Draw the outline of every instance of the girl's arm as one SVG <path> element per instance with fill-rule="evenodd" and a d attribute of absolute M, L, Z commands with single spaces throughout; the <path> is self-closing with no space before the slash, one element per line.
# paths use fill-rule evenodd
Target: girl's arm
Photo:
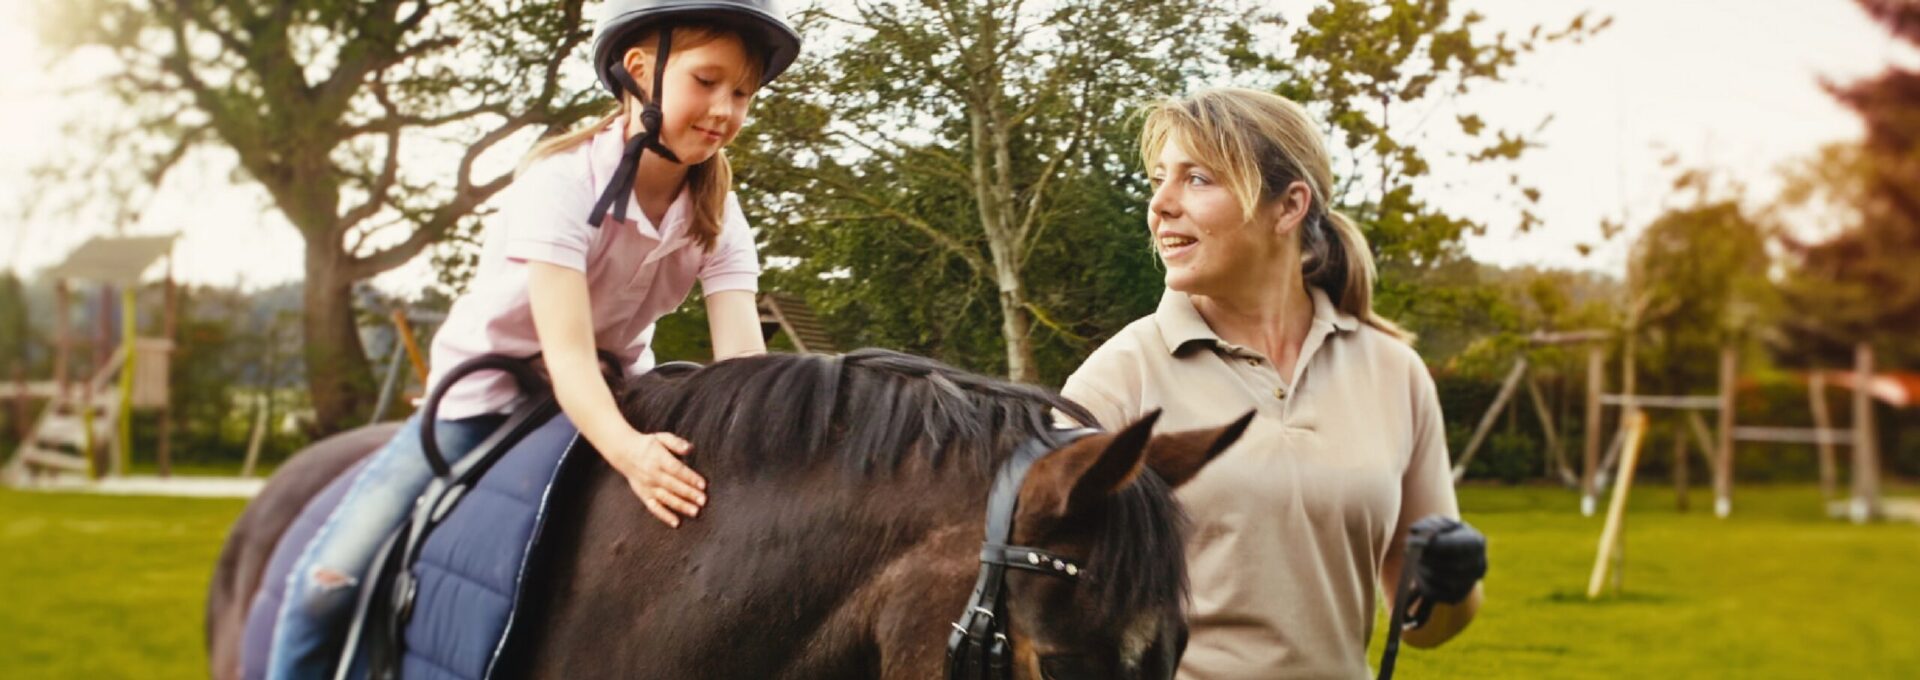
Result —
<path fill-rule="evenodd" d="M 705 480 L 677 458 L 690 452 L 690 443 L 670 433 L 639 433 L 624 419 L 601 375 L 596 352 L 586 276 L 579 270 L 539 261 L 529 261 L 529 292 L 533 316 L 544 359 L 560 405 L 572 422 L 613 468 L 628 479 L 630 487 L 650 512 L 668 525 L 678 527 L 681 515 L 695 516 L 706 501 Z"/>
<path fill-rule="evenodd" d="M 746 290 L 727 290 L 705 295 L 705 303 L 708 314 L 714 361 L 719 361 L 735 357 L 767 353 L 761 329 L 759 313 L 754 293 Z"/>

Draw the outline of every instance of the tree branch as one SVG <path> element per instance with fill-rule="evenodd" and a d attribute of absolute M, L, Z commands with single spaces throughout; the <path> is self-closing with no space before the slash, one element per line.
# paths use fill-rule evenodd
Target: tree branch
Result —
<path fill-rule="evenodd" d="M 817 176 L 816 180 L 839 191 L 842 197 L 873 209 L 885 216 L 926 236 L 933 242 L 962 259 L 977 276 L 984 276 L 993 269 L 976 251 L 960 241 L 936 228 L 919 217 L 903 211 L 872 196 L 849 182 L 829 176 Z"/>
<path fill-rule="evenodd" d="M 892 159 L 904 154 L 915 155 L 935 161 L 946 167 L 938 168 L 930 168 L 936 175 L 965 184 L 971 181 L 967 168 L 956 159 L 937 148 L 904 145 L 892 140 L 887 140 L 889 145 L 898 152 L 889 152 L 865 141 L 846 131 L 831 131 L 830 135 L 844 140 L 862 148 L 879 157 Z"/>

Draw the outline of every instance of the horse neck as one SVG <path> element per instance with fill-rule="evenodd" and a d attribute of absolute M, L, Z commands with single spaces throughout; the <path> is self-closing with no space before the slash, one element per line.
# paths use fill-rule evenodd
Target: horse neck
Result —
<path fill-rule="evenodd" d="M 534 674 L 567 675 L 582 663 L 632 677 L 859 677 L 871 667 L 876 617 L 936 580 L 961 605 L 974 568 L 986 491 L 985 482 L 951 470 L 915 470 L 910 468 L 855 478 L 826 466 L 793 475 L 713 476 L 707 513 L 671 531 L 643 512 L 620 475 L 601 465 L 589 484 L 584 514 L 556 551 L 571 553 L 535 597 L 552 598 Z M 639 647 L 611 649 L 567 649 L 588 640 Z M 614 611 L 624 635 L 608 639 L 609 613 Z M 940 630 L 928 630 L 919 637 L 944 641 Z M 943 627 L 941 617 L 918 616 Z"/>

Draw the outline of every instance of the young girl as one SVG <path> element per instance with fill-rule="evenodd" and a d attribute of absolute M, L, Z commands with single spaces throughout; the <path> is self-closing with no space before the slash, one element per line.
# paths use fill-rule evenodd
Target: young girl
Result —
<path fill-rule="evenodd" d="M 644 508 L 670 527 L 698 514 L 706 499 L 704 479 L 680 461 L 690 444 L 669 433 L 638 433 L 622 418 L 598 368 L 597 348 L 614 353 L 630 372 L 645 371 L 654 363 L 650 346 L 655 321 L 681 304 L 697 279 L 703 287 L 715 360 L 765 352 L 755 300 L 759 262 L 748 227 L 730 191 L 731 170 L 722 149 L 738 133 L 755 92 L 793 63 L 800 39 L 769 0 L 613 0 L 606 5 L 592 51 L 599 80 L 620 101 L 617 110 L 593 125 L 536 145 L 501 198 L 500 221 L 489 225 L 478 274 L 433 341 L 431 385 L 459 362 L 486 353 L 543 356 L 560 405 L 581 433 L 628 482 Z M 292 569 L 268 665 L 270 678 L 318 678 L 331 671 L 325 643 L 351 608 L 356 586 L 380 544 L 400 522 L 432 475 L 421 456 L 417 415 L 372 459 Z M 446 391 L 434 429 L 449 460 L 465 455 L 499 424 L 518 398 L 510 378 L 484 372 L 460 381 Z"/>

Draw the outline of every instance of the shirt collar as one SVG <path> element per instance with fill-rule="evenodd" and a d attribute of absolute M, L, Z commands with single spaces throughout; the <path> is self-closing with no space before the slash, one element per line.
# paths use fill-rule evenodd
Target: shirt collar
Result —
<path fill-rule="evenodd" d="M 1170 353 L 1177 354 L 1190 343 L 1201 342 L 1218 346 L 1225 343 L 1199 313 L 1186 293 L 1169 289 L 1164 292 L 1153 318 Z M 1314 308 L 1314 326 L 1325 325 L 1342 332 L 1356 330 L 1359 325 L 1357 318 L 1337 308 L 1326 293 L 1317 287 L 1310 287 L 1309 292 Z"/>
<path fill-rule="evenodd" d="M 626 192 L 628 222 L 640 234 L 661 242 L 671 241 L 673 236 L 682 235 L 690 221 L 692 205 L 689 189 L 683 187 L 663 217 L 660 225 L 651 224 L 631 191 Z M 603 189 L 617 171 L 626 143 L 626 118 L 621 117 L 606 126 L 591 139 L 589 153 L 592 178 L 596 194 Z M 612 210 L 607 213 L 611 221 Z"/>

